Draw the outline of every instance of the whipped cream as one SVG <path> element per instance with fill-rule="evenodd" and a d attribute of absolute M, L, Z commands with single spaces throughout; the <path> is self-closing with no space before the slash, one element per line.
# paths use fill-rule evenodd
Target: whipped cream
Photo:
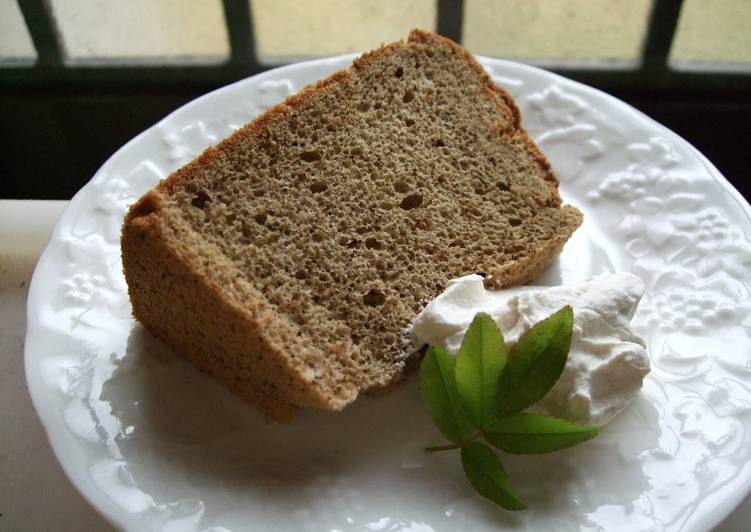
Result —
<path fill-rule="evenodd" d="M 572 305 L 574 312 L 574 323 L 571 347 L 565 368 L 555 386 L 530 410 L 589 425 L 601 425 L 609 421 L 637 395 L 650 368 L 645 341 L 631 329 L 630 324 L 644 290 L 642 279 L 630 273 L 617 273 L 570 286 L 542 287 L 526 286 L 500 290 L 487 290 L 480 275 L 469 275 L 450 281 L 445 291 L 427 305 L 412 324 L 412 337 L 416 346 L 427 344 L 441 346 L 454 356 L 458 351 L 463 337 L 476 313 L 485 312 L 493 318 L 503 333 L 507 345 L 511 347 L 527 329 L 566 305 Z"/>

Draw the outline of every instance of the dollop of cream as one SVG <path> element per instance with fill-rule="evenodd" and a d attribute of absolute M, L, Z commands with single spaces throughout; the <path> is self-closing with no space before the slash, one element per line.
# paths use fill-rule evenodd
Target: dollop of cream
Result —
<path fill-rule="evenodd" d="M 469 275 L 450 281 L 446 290 L 428 304 L 415 320 L 412 327 L 412 338 L 417 347 L 426 344 L 440 346 L 455 356 L 466 331 L 476 313 L 485 312 L 493 318 L 503 333 L 507 345 L 511 347 L 526 330 L 566 305 L 571 305 L 574 311 L 574 323 L 571 347 L 566 365 L 560 378 L 551 390 L 530 410 L 588 425 L 602 425 L 609 421 L 635 398 L 650 367 L 645 341 L 631 329 L 630 324 L 644 290 L 641 278 L 629 273 L 617 273 L 570 286 L 542 287 L 526 286 L 500 290 L 487 290 L 480 275 Z"/>

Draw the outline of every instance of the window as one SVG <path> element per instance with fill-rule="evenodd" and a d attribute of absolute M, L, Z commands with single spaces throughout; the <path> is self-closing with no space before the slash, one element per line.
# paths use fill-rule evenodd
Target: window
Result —
<path fill-rule="evenodd" d="M 362 0 L 358 1 L 340 0 L 317 0 L 313 2 L 302 2 L 295 0 L 252 0 L 250 4 L 256 39 L 258 56 L 263 62 L 272 63 L 364 51 L 376 47 L 382 43 L 401 39 L 414 27 L 436 30 L 436 0 Z"/>
<path fill-rule="evenodd" d="M 751 87 L 751 2 L 747 0 L 437 0 L 318 0 L 310 3 L 291 0 L 97 0 L 27 0 L 21 3 L 7 0 L 0 5 L 0 83 L 16 83 L 137 84 L 217 86 L 290 61 L 365 50 L 405 36 L 411 26 L 432 29 L 459 41 L 476 53 L 540 64 L 573 78 L 611 91 L 627 88 L 656 91 L 748 91 Z"/>
<path fill-rule="evenodd" d="M 0 2 L 0 64 L 12 65 L 31 64 L 36 60 L 37 54 L 28 30 L 24 22 L 23 16 L 16 0 Z"/>
<path fill-rule="evenodd" d="M 562 1 L 536 0 L 508 0 L 501 2 L 490 0 L 465 0 L 463 35 L 464 45 L 477 54 L 510 58 L 547 65 L 569 65 L 611 67 L 635 66 L 639 62 L 653 0 L 572 0 Z"/>
<path fill-rule="evenodd" d="M 714 70 L 741 71 L 751 69 L 751 2 L 747 0 L 685 0 L 670 55 L 670 64 L 676 68 L 688 70 Z"/>
<path fill-rule="evenodd" d="M 78 0 L 51 0 L 49 4 L 60 36 L 65 57 L 70 64 L 165 63 L 208 63 L 226 61 L 229 56 L 229 47 L 221 0 L 155 0 L 87 0 L 83 3 Z"/>

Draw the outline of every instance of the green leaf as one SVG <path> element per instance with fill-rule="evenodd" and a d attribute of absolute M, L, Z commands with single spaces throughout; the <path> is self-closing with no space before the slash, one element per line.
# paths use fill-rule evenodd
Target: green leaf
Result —
<path fill-rule="evenodd" d="M 472 485 L 479 494 L 508 510 L 522 510 L 526 508 L 526 504 L 516 495 L 512 488 L 508 477 L 498 456 L 487 445 L 473 440 L 463 445 L 461 451 L 462 464 L 466 475 Z"/>
<path fill-rule="evenodd" d="M 507 351 L 502 334 L 491 317 L 484 313 L 478 313 L 474 318 L 462 341 L 456 362 L 456 380 L 457 388 L 468 414 L 476 426 L 486 428 L 496 419 L 500 376 L 506 363 Z"/>
<path fill-rule="evenodd" d="M 509 352 L 508 360 L 500 379 L 500 385 L 498 417 L 514 414 L 526 408 L 541 399 L 555 384 L 564 368 L 570 347 L 573 325 L 573 311 L 570 306 L 566 306 L 546 319 L 537 323 L 524 334 Z"/>
<path fill-rule="evenodd" d="M 427 410 L 442 433 L 452 442 L 460 444 L 473 434 L 474 430 L 470 420 L 462 406 L 460 397 L 456 389 L 455 376 L 455 359 L 439 347 L 430 347 L 421 363 L 420 382 L 421 394 Z"/>
<path fill-rule="evenodd" d="M 497 420 L 485 433 L 486 440 L 497 448 L 506 452 L 516 454 L 538 454 L 551 452 L 574 446 L 595 437 L 600 431 L 602 427 L 590 427 L 577 425 L 563 420 L 547 416 L 524 413 L 519 414 Z"/>

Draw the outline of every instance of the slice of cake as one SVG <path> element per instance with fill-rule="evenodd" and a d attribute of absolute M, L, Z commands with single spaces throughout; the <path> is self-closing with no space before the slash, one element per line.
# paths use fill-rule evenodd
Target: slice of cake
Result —
<path fill-rule="evenodd" d="M 578 209 L 561 206 L 556 180 L 547 161 L 520 126 L 519 112 L 509 94 L 495 86 L 473 57 L 457 44 L 429 32 L 413 30 L 407 41 L 384 46 L 357 59 L 351 69 L 335 74 L 281 103 L 167 178 L 130 208 L 122 230 L 122 258 L 134 315 L 152 333 L 273 418 L 287 420 L 298 406 L 338 411 L 362 393 L 380 391 L 401 380 L 413 355 L 403 333 L 426 302 L 441 292 L 449 279 L 484 271 L 488 283 L 497 287 L 528 282 L 551 263 L 582 219 Z"/>

